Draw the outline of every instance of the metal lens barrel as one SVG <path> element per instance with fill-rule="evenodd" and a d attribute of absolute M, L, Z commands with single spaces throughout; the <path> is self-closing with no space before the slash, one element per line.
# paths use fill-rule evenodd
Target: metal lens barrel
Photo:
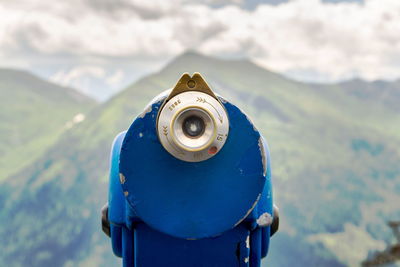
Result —
<path fill-rule="evenodd" d="M 199 162 L 210 158 L 217 154 L 224 144 L 228 136 L 229 126 L 228 116 L 222 104 L 216 99 L 210 95 L 196 91 L 188 91 L 176 95 L 167 102 L 159 113 L 157 125 L 159 139 L 164 148 L 172 155 L 179 159 L 190 162 Z"/>

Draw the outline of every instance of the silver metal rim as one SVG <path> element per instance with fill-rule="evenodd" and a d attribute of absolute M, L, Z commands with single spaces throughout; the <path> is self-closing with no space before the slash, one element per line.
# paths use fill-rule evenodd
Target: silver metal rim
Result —
<path fill-rule="evenodd" d="M 160 141 L 164 148 L 173 156 L 181 160 L 191 162 L 197 162 L 209 159 L 217 154 L 222 148 L 228 136 L 229 130 L 229 121 L 225 110 L 221 103 L 211 96 L 201 92 L 193 91 L 189 91 L 177 95 L 170 99 L 159 113 L 157 129 Z M 182 124 L 183 120 L 194 113 L 203 119 L 205 126 L 204 133 L 198 138 L 191 138 L 186 136 L 182 130 Z"/>

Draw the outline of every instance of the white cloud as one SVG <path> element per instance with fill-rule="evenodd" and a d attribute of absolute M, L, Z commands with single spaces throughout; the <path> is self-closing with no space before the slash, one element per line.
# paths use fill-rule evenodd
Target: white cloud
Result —
<path fill-rule="evenodd" d="M 398 77 L 400 68 L 399 60 L 390 62 L 389 58 L 400 58 L 400 1 L 383 1 L 371 0 L 362 5 L 353 3 L 329 4 L 323 4 L 318 1 L 301 0 L 275 6 L 260 6 L 252 13 L 232 8 L 218 11 L 220 19 L 224 17 L 228 19 L 227 24 L 232 25 L 229 29 L 213 39 L 203 43 L 200 49 L 212 54 L 224 53 L 245 54 L 262 65 L 283 72 L 302 69 L 328 74 L 331 79 L 340 79 L 347 76 L 356 75 L 369 79 Z M 235 20 L 239 15 L 241 20 Z"/>
<path fill-rule="evenodd" d="M 106 81 L 108 85 L 112 86 L 119 85 L 122 81 L 125 75 L 123 71 L 121 70 L 117 70 L 110 76 L 106 78 Z"/>
<path fill-rule="evenodd" d="M 50 80 L 58 84 L 69 87 L 78 88 L 84 93 L 89 95 L 93 94 L 92 90 L 97 87 L 97 89 L 101 89 L 99 85 L 105 80 L 109 79 L 106 72 L 103 68 L 96 66 L 80 66 L 65 70 L 63 69 L 50 76 Z M 98 98 L 102 99 L 104 95 L 99 95 L 103 92 L 98 92 L 99 94 Z"/>
<path fill-rule="evenodd" d="M 250 58 L 259 64 L 276 71 L 287 73 L 300 79 L 323 80 L 336 80 L 356 76 L 368 79 L 387 79 L 400 78 L 400 0 L 366 0 L 364 4 L 350 3 L 323 3 L 317 0 L 295 0 L 279 5 L 259 5 L 255 10 L 245 10 L 236 5 L 225 5 L 219 8 L 213 8 L 198 1 L 183 0 L 163 1 L 118 0 L 114 6 L 103 0 L 97 1 L 90 0 L 54 1 L 47 0 L 26 2 L 18 0 L 0 4 L 0 65 L 9 65 L 18 61 L 25 62 L 34 54 L 36 62 L 40 56 L 56 58 L 60 55 L 66 55 L 93 66 L 99 61 L 105 66 L 108 60 L 122 60 L 128 58 L 135 60 L 153 60 L 157 65 L 188 49 L 194 49 L 207 54 Z M 94 73 L 92 68 L 81 75 L 97 75 L 112 82 L 109 74 Z M 70 79 L 76 72 L 65 75 L 64 79 Z M 88 57 L 92 58 L 89 63 L 85 61 Z M 233 3 L 237 1 L 223 1 Z"/>
<path fill-rule="evenodd" d="M 80 66 L 82 67 L 77 67 L 72 69 L 68 71 L 62 70 L 58 72 L 53 76 L 50 79 L 56 83 L 66 86 L 67 86 L 74 83 L 76 81 L 81 79 L 79 78 L 90 76 L 90 77 L 99 78 L 105 78 L 105 73 L 104 69 L 101 68 L 96 66 Z"/>

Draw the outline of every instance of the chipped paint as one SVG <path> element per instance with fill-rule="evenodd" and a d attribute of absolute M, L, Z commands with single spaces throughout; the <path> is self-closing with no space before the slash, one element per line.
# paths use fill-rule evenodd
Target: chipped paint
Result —
<path fill-rule="evenodd" d="M 130 194 L 129 193 L 128 191 L 124 191 L 125 198 L 126 197 Z"/>
<path fill-rule="evenodd" d="M 224 98 L 220 96 L 217 94 L 217 96 L 220 102 L 224 104 L 225 104 L 229 102 Z"/>
<path fill-rule="evenodd" d="M 247 258 L 244 258 L 244 262 L 247 263 L 249 262 L 249 257 L 245 257 Z"/>
<path fill-rule="evenodd" d="M 242 219 L 241 219 L 233 226 L 236 227 L 238 225 L 250 214 L 257 204 L 261 196 L 261 192 L 257 197 L 251 208 L 249 209 Z"/>
<path fill-rule="evenodd" d="M 143 118 L 149 113 L 152 111 L 152 105 L 155 103 L 160 101 L 164 99 L 168 96 L 172 89 L 167 89 L 169 90 L 166 90 L 161 93 L 153 98 L 147 105 L 144 110 L 138 117 L 139 118 Z M 153 115 L 152 115 L 153 117 L 155 116 Z"/>
<path fill-rule="evenodd" d="M 250 246 L 250 235 L 248 235 L 246 239 L 246 248 L 248 248 L 249 250 Z"/>
<path fill-rule="evenodd" d="M 143 137 L 143 133 L 141 131 L 139 134 L 140 139 L 141 138 Z"/>
<path fill-rule="evenodd" d="M 257 224 L 261 227 L 266 227 L 271 225 L 273 221 L 273 219 L 272 215 L 267 212 L 266 212 L 261 215 L 260 216 L 257 220 Z"/>
<path fill-rule="evenodd" d="M 148 104 L 144 110 L 138 117 L 139 118 L 144 118 L 146 114 L 151 112 L 152 110 L 152 103 Z"/>
<path fill-rule="evenodd" d="M 159 102 L 159 101 L 163 100 L 168 97 L 168 95 L 172 92 L 172 88 L 171 88 L 169 89 L 168 89 L 162 92 L 153 98 L 150 102 L 151 103 Z"/>
<path fill-rule="evenodd" d="M 267 162 L 266 155 L 264 147 L 264 145 L 262 137 L 260 137 L 258 143 L 260 151 L 261 157 L 262 157 L 263 171 L 263 175 L 266 176 L 267 170 Z"/>
<path fill-rule="evenodd" d="M 124 184 L 126 180 L 124 175 L 121 173 L 120 173 L 119 177 L 120 175 L 119 179 L 120 177 L 120 183 L 123 184 Z"/>
<path fill-rule="evenodd" d="M 254 123 L 253 122 L 250 117 L 241 110 L 240 110 L 245 116 L 246 118 L 252 126 L 254 131 L 257 132 L 258 132 L 257 128 L 256 128 Z"/>

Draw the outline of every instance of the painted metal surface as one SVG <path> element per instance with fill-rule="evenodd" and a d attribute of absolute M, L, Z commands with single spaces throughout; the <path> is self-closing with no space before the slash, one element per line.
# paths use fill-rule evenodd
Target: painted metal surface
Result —
<path fill-rule="evenodd" d="M 224 104 L 230 120 L 230 130 L 229 137 L 219 153 L 208 160 L 200 162 L 186 162 L 172 157 L 161 145 L 157 137 L 156 126 L 157 114 L 162 101 L 153 104 L 151 111 L 142 118 L 136 119 L 127 132 L 123 142 L 120 158 L 120 174 L 126 178 L 122 188 L 131 207 L 142 220 L 153 228 L 170 235 L 182 238 L 195 239 L 215 236 L 233 227 L 248 214 L 264 188 L 265 179 L 261 151 L 259 145 L 260 134 L 242 112 L 236 107 L 228 102 Z"/>
<path fill-rule="evenodd" d="M 266 223 L 260 225 L 256 222 L 265 222 L 265 216 L 273 214 L 270 159 L 268 145 L 244 113 L 231 103 L 221 99 L 229 116 L 230 124 L 229 137 L 220 152 L 213 158 L 200 162 L 185 162 L 171 156 L 161 145 L 157 136 L 156 122 L 157 114 L 166 94 L 161 98 L 156 98 L 133 122 L 130 128 L 116 137 L 112 149 L 110 175 L 109 214 L 113 252 L 123 258 L 123 266 L 259 266 L 261 258 L 267 256 L 270 234 L 270 225 Z"/>

